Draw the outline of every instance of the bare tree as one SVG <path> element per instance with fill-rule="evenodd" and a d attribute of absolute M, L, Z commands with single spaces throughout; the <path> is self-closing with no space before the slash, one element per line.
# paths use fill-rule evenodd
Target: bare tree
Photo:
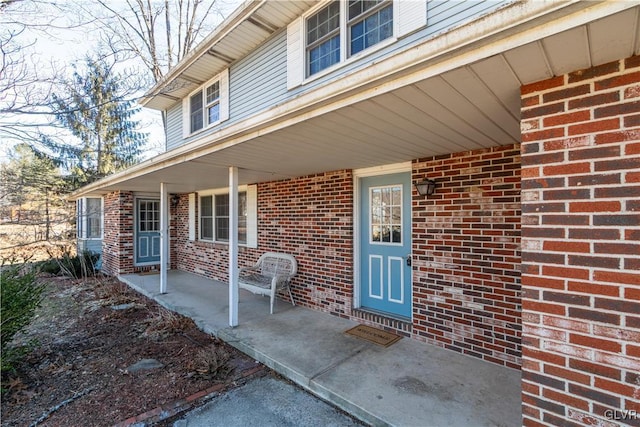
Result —
<path fill-rule="evenodd" d="M 49 98 L 53 89 L 59 82 L 59 77 L 63 75 L 63 64 L 43 61 L 34 49 L 38 39 L 54 40 L 56 36 L 52 32 L 57 28 L 61 28 L 65 25 L 57 22 L 56 11 L 60 11 L 55 5 L 46 1 L 34 1 L 0 0 L 0 141 L 17 141 L 38 145 L 42 137 L 42 129 L 47 127 L 49 136 L 55 137 L 56 127 L 49 106 Z"/>
<path fill-rule="evenodd" d="M 79 0 L 75 7 L 83 12 L 83 19 L 87 21 L 91 20 L 101 33 L 104 42 L 117 52 L 140 60 L 148 72 L 149 79 L 147 87 L 160 81 L 170 68 L 175 65 L 223 19 L 224 0 L 127 0 L 115 3 L 108 0 L 95 0 L 91 2 Z"/>

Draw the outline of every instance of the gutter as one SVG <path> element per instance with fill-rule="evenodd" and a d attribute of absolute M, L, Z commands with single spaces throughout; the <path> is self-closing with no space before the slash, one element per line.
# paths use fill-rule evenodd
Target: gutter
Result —
<path fill-rule="evenodd" d="M 142 97 L 139 102 L 143 107 L 147 104 L 175 79 L 179 78 L 182 73 L 186 71 L 193 63 L 206 54 L 209 49 L 219 41 L 226 37 L 232 31 L 250 17 L 258 9 L 268 0 L 247 0 L 236 8 L 232 14 L 228 17 L 189 53 L 157 83 L 148 91 Z"/>
<path fill-rule="evenodd" d="M 372 97 L 443 73 L 586 23 L 637 6 L 634 2 L 587 2 L 574 0 L 566 2 L 544 2 L 532 1 L 516 3 L 453 31 L 428 40 L 401 52 L 334 80 L 325 85 L 236 123 L 125 170 L 84 187 L 71 194 L 70 198 L 77 198 L 106 186 L 112 185 L 235 146 L 247 141 Z"/>

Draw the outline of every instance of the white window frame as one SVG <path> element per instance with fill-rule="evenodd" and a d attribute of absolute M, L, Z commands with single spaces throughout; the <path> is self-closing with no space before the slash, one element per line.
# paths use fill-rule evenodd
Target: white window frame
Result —
<path fill-rule="evenodd" d="M 287 30 L 287 88 L 292 89 L 307 84 L 323 77 L 337 70 L 389 46 L 399 39 L 417 31 L 427 25 L 427 0 L 393 0 L 393 32 L 392 36 L 353 55 L 348 55 L 349 42 L 348 37 L 349 33 L 347 25 L 348 0 L 340 0 L 340 61 L 312 75 L 308 75 L 307 46 L 306 40 L 307 24 L 307 19 L 329 4 L 330 0 L 326 0 L 313 7 L 288 25 Z"/>
<path fill-rule="evenodd" d="M 99 240 L 103 239 L 104 231 L 104 200 L 101 196 L 95 197 L 88 196 L 77 199 L 76 203 L 77 225 L 77 238 L 84 240 Z M 88 199 L 96 200 L 96 199 L 100 201 L 99 222 L 100 229 L 98 235 L 93 235 L 89 236 L 89 224 L 90 215 L 96 212 L 88 212 Z"/>
<path fill-rule="evenodd" d="M 193 90 L 183 100 L 183 137 L 185 138 L 200 133 L 221 123 L 229 118 L 229 69 L 225 70 L 208 81 Z M 199 92 L 201 92 L 202 110 L 202 125 L 201 129 L 191 130 L 191 98 Z M 219 96 L 215 102 L 207 103 L 207 89 L 218 82 Z M 209 123 L 208 107 L 216 105 L 219 106 L 218 120 Z"/>
<path fill-rule="evenodd" d="M 197 221 L 197 238 L 199 241 L 219 244 L 229 244 L 228 240 L 220 240 L 217 235 L 216 230 L 216 212 L 215 197 L 229 194 L 228 188 L 217 188 L 197 192 L 197 211 L 193 218 Z M 256 185 L 243 185 L 238 187 L 238 192 L 246 194 L 247 211 L 246 220 L 246 242 L 239 242 L 239 246 L 253 247 L 257 247 L 257 206 Z M 201 210 L 203 197 L 212 197 L 212 238 L 203 238 L 202 233 L 202 219 Z"/>
<path fill-rule="evenodd" d="M 304 58 L 303 62 L 304 70 L 304 78 L 305 82 L 314 80 L 338 68 L 346 65 L 362 57 L 375 52 L 389 45 L 397 40 L 397 0 L 392 0 L 393 16 L 394 23 L 392 35 L 388 38 L 381 41 L 352 55 L 350 53 L 350 48 L 348 14 L 348 1 L 344 0 L 338 0 L 340 4 L 340 27 L 339 31 L 340 41 L 340 60 L 336 63 L 312 75 L 308 75 L 309 65 L 307 55 L 307 20 L 329 4 L 332 0 L 320 3 L 302 16 L 302 42 L 304 53 Z"/>

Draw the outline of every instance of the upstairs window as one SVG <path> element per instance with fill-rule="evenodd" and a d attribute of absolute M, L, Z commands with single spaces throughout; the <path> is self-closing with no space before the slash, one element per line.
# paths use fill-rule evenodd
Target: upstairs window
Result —
<path fill-rule="evenodd" d="M 339 1 L 332 1 L 329 5 L 323 8 L 318 12 L 307 19 L 306 24 L 307 66 L 308 67 L 307 74 L 312 75 L 340 61 L 340 5 Z"/>
<path fill-rule="evenodd" d="M 305 22 L 306 75 L 311 76 L 340 62 L 343 58 L 342 51 L 347 50 L 347 56 L 354 55 L 393 36 L 393 4 L 391 0 L 350 0 L 346 3 L 334 0 L 307 18 Z M 343 47 L 342 40 L 347 40 L 346 47 Z M 346 31 L 346 37 L 341 37 L 341 33 Z"/>
<path fill-rule="evenodd" d="M 228 118 L 228 70 L 225 71 L 190 94 L 185 100 L 183 104 L 184 114 L 185 119 L 183 125 L 185 130 L 184 135 L 186 137 L 201 130 L 219 123 Z"/>
<path fill-rule="evenodd" d="M 336 69 L 349 62 L 353 58 L 357 58 L 382 48 L 396 39 L 402 38 L 419 30 L 427 25 L 427 0 L 324 0 L 309 11 L 296 19 L 287 26 L 287 88 L 292 89 L 304 83 L 306 79 L 323 75 L 331 69 Z"/>
<path fill-rule="evenodd" d="M 350 51 L 351 55 L 355 54 L 393 36 L 393 6 L 391 1 L 351 0 L 348 6 L 348 24 Z"/>

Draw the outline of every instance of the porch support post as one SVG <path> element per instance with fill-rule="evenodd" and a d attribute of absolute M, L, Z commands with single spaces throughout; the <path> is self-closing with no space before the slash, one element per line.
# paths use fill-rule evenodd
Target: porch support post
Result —
<path fill-rule="evenodd" d="M 229 168 L 229 324 L 232 328 L 238 325 L 238 307 L 239 299 L 238 276 L 238 200 L 238 168 L 233 166 Z"/>
<path fill-rule="evenodd" d="M 167 291 L 167 266 L 168 258 L 169 230 L 168 223 L 169 225 L 168 214 L 169 216 L 168 207 L 168 197 L 167 184 L 163 182 L 160 185 L 160 293 L 164 295 Z"/>

